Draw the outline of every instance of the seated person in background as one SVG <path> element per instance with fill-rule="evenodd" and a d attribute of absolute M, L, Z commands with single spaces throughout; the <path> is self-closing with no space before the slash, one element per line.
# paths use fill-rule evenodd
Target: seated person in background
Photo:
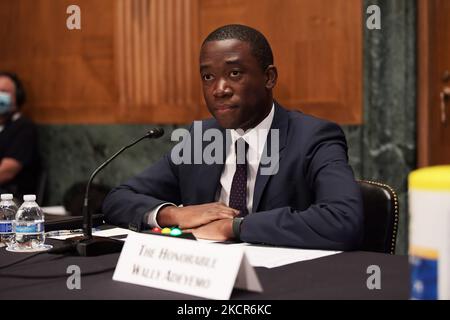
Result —
<path fill-rule="evenodd" d="M 292 247 L 343 250 L 357 249 L 362 239 L 363 216 L 360 189 L 348 164 L 346 138 L 338 125 L 295 111 L 288 111 L 274 100 L 272 92 L 277 80 L 277 70 L 273 63 L 272 51 L 265 37 L 255 29 L 240 25 L 227 25 L 212 32 L 202 43 L 200 55 L 200 72 L 205 102 L 214 119 L 194 123 L 183 142 L 187 147 L 183 149 L 178 144 L 158 162 L 139 175 L 112 190 L 104 201 L 103 210 L 107 222 L 135 229 L 174 226 L 193 232 L 196 237 L 214 240 L 232 240 Z M 204 159 L 213 138 L 202 139 L 204 132 L 223 134 L 215 140 L 226 141 L 223 152 L 216 150 L 215 155 L 220 161 L 212 163 Z"/>
<path fill-rule="evenodd" d="M 15 74 L 6 72 L 0 72 L 0 189 L 1 193 L 12 193 L 17 198 L 21 200 L 22 194 L 35 194 L 36 190 L 37 176 L 39 172 L 40 165 L 37 144 L 37 131 L 34 124 L 19 112 L 26 99 L 24 88 L 20 80 Z"/>

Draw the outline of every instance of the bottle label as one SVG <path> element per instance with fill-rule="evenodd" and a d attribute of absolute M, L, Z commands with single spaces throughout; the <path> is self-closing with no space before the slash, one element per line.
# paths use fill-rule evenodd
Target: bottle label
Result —
<path fill-rule="evenodd" d="M 12 233 L 12 221 L 0 221 L 0 233 Z"/>
<path fill-rule="evenodd" d="M 44 230 L 43 225 L 44 227 L 43 223 L 34 223 L 36 224 L 22 225 L 16 225 L 15 231 L 17 232 L 15 233 L 38 233 L 43 231 Z"/>
<path fill-rule="evenodd" d="M 410 267 L 411 294 L 410 298 L 414 300 L 438 300 L 438 290 L 439 282 L 443 279 L 438 279 L 443 276 L 438 274 L 439 260 L 439 252 L 434 248 L 430 248 L 420 247 L 416 245 L 412 245 L 410 248 L 410 255 L 409 259 Z"/>

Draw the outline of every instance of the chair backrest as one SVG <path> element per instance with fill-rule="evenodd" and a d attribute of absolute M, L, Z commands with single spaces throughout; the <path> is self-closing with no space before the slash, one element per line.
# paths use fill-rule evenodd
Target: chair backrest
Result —
<path fill-rule="evenodd" d="M 396 241 L 399 217 L 399 209 L 397 193 L 388 185 L 372 181 L 360 180 L 358 182 L 361 188 L 363 201 L 364 219 L 364 238 L 361 250 L 367 251 L 371 251 L 395 254 Z"/>
<path fill-rule="evenodd" d="M 87 181 L 84 181 L 75 183 L 64 193 L 63 198 L 63 205 L 65 209 L 69 214 L 73 216 L 82 215 L 82 211 Z M 93 214 L 97 214 L 101 212 L 102 204 L 104 199 L 111 189 L 111 187 L 102 184 L 96 183 L 92 183 L 89 194 L 89 211 Z"/>

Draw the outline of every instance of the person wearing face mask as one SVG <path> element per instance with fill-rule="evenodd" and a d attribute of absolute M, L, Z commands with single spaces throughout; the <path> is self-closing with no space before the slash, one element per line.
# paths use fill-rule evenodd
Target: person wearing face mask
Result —
<path fill-rule="evenodd" d="M 35 126 L 31 120 L 23 116 L 20 111 L 25 102 L 26 96 L 24 88 L 18 76 L 12 73 L 6 72 L 0 72 L 0 193 L 13 193 L 15 197 L 20 199 L 22 195 L 30 193 L 34 194 L 36 190 L 37 176 L 39 172 L 40 164 L 38 153 L 37 138 L 37 131 Z"/>

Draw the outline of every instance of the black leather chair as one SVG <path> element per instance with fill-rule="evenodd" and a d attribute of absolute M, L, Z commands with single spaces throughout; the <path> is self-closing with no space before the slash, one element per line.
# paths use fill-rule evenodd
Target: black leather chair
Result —
<path fill-rule="evenodd" d="M 398 196 L 391 186 L 373 181 L 359 180 L 358 182 L 361 188 L 363 201 L 364 219 L 364 238 L 361 250 L 395 254 L 397 232 L 398 228 L 399 214 Z"/>

